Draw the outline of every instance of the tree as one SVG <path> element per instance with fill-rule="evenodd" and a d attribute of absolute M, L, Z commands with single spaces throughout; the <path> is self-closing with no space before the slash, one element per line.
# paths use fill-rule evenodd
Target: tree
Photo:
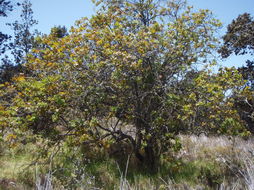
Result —
<path fill-rule="evenodd" d="M 11 1 L 1 0 L 0 1 L 0 17 L 7 17 L 8 12 L 12 11 L 13 9 L 13 4 L 12 6 Z M 3 34 L 1 31 L 0 34 L 0 47 L 1 47 L 0 51 L 2 55 L 5 51 L 5 47 L 2 47 L 3 45 L 6 41 L 7 40 L 11 37 L 10 36 L 6 34 Z"/>
<path fill-rule="evenodd" d="M 33 12 L 31 7 L 32 5 L 30 1 L 28 0 L 24 0 L 22 4 L 20 4 L 22 8 L 22 12 L 20 16 L 21 20 L 22 21 L 15 21 L 15 22 L 11 24 L 7 24 L 13 28 L 14 34 L 13 41 L 6 45 L 11 52 L 13 56 L 14 60 L 12 60 L 10 56 L 6 56 L 2 58 L 2 62 L 0 68 L 0 83 L 9 82 L 11 81 L 12 77 L 13 77 L 17 74 L 23 72 L 29 72 L 24 70 L 23 63 L 25 62 L 25 58 L 32 48 L 35 47 L 36 42 L 35 37 L 35 36 L 39 35 L 37 31 L 33 32 L 31 30 L 33 26 L 37 24 L 37 21 L 33 19 Z"/>
<path fill-rule="evenodd" d="M 228 25 L 226 34 L 223 37 L 223 39 L 224 43 L 219 52 L 220 52 L 223 58 L 226 58 L 233 53 L 236 55 L 242 55 L 248 53 L 253 53 L 254 45 L 254 37 L 253 39 L 254 33 L 253 31 L 254 27 L 254 22 L 252 17 L 247 13 L 243 13 L 245 14 L 239 15 L 237 19 L 232 21 L 232 23 Z"/>
<path fill-rule="evenodd" d="M 243 88 L 245 82 L 240 74 L 237 69 L 233 68 L 229 68 L 220 68 L 218 72 L 214 73 L 209 70 L 200 72 L 194 77 L 192 81 L 185 81 L 185 85 L 192 85 L 188 89 L 186 94 L 185 103 L 183 107 L 182 120 L 186 122 L 187 130 L 192 134 L 198 134 L 202 133 L 209 134 L 225 134 L 233 136 L 239 135 L 244 136 L 248 136 L 249 132 L 244 129 L 244 124 L 237 110 L 234 106 L 236 97 L 241 97 L 247 94 L 246 89 Z"/>
<path fill-rule="evenodd" d="M 5 73 L 3 73 L 7 70 L 11 70 L 12 69 L 8 68 L 12 66 L 8 63 L 7 57 L 2 57 L 1 61 L 0 70 L 0 83 L 1 83 L 6 80 L 4 79 L 10 78 L 8 77 L 10 76 Z M 7 16 L 10 11 L 13 11 L 13 4 L 11 4 L 11 1 L 1 0 L 0 1 L 0 16 L 3 17 L 7 17 Z M 6 34 L 2 34 L 4 33 L 0 32 L 0 54 L 1 56 L 5 53 L 8 48 L 8 45 L 5 43 L 12 37 Z"/>
<path fill-rule="evenodd" d="M 240 55 L 250 54 L 253 55 L 254 51 L 254 37 L 253 39 L 254 34 L 253 29 L 254 31 L 254 21 L 250 14 L 246 13 L 243 14 L 238 16 L 238 18 L 232 21 L 232 23 L 228 25 L 226 34 L 223 37 L 224 45 L 220 48 L 219 53 L 223 56 L 221 57 L 226 58 L 230 56 L 231 54 Z M 243 75 L 244 78 L 249 81 L 249 85 L 253 87 L 253 61 L 249 60 L 246 61 L 247 65 L 239 69 Z"/>
<path fill-rule="evenodd" d="M 52 28 L 51 29 L 50 35 L 51 35 L 56 38 L 62 38 L 68 35 L 67 28 L 64 26 L 56 26 Z"/>
<path fill-rule="evenodd" d="M 11 5 L 11 1 L 1 0 L 0 1 L 0 16 L 6 17 L 8 12 L 13 10 L 13 5 Z"/>
<path fill-rule="evenodd" d="M 254 21 L 250 14 L 246 13 L 240 15 L 228 25 L 226 33 L 223 38 L 224 43 L 222 47 L 220 48 L 219 52 L 223 58 L 227 58 L 232 54 L 239 55 L 243 55 L 248 54 L 253 55 L 254 51 Z M 251 95 L 254 88 L 254 62 L 251 60 L 246 60 L 247 65 L 239 68 L 239 72 L 242 74 L 243 78 L 247 81 L 246 86 L 249 87 L 251 91 L 245 96 L 239 97 L 236 96 L 235 105 L 237 108 L 241 117 L 246 123 L 248 128 L 252 133 L 254 132 L 253 117 L 253 96 Z"/>
<path fill-rule="evenodd" d="M 10 91 L 15 94 L 10 105 L 2 105 L 3 113 L 2 123 L 7 124 L 14 129 L 30 130 L 54 141 L 66 139 L 76 145 L 94 143 L 106 148 L 112 142 L 117 143 L 125 141 L 131 143 L 133 153 L 140 162 L 151 171 L 157 171 L 161 156 L 170 149 L 177 150 L 181 147 L 177 136 L 193 117 L 192 106 L 209 108 L 211 102 L 218 96 L 221 100 L 227 88 L 218 88 L 234 75 L 229 75 L 221 81 L 212 76 L 207 72 L 193 76 L 193 66 L 199 63 L 209 64 L 208 56 L 216 48 L 217 40 L 213 35 L 220 23 L 212 17 L 208 10 L 202 10 L 195 12 L 182 1 L 170 1 L 140 0 L 121 1 L 98 0 L 99 10 L 91 19 L 82 19 L 77 22 L 77 26 L 72 28 L 70 34 L 60 39 L 50 35 L 40 39 L 41 44 L 44 48 L 32 50 L 26 65 L 33 73 L 32 78 L 21 75 L 16 77 L 13 86 L 3 86 L 6 90 L 2 92 L 2 96 Z M 214 124 L 209 122 L 204 123 L 197 120 L 194 124 L 204 128 Z M 221 104 L 217 101 L 212 110 L 219 110 Z M 201 89 L 200 94 L 201 98 L 194 97 L 197 89 Z M 207 121 L 214 121 L 220 112 L 215 112 L 214 117 Z M 221 121 L 231 113 L 226 112 L 218 121 Z M 208 85 L 211 78 L 216 82 L 212 87 Z M 204 95 L 208 89 L 209 96 Z M 213 88 L 217 90 L 213 94 Z"/>
<path fill-rule="evenodd" d="M 25 62 L 25 58 L 33 47 L 34 47 L 35 41 L 35 37 L 38 32 L 33 32 L 31 31 L 32 27 L 38 23 L 33 17 L 33 13 L 32 6 L 31 2 L 28 0 L 24 0 L 22 4 L 21 3 L 22 8 L 22 12 L 20 16 L 21 20 L 22 21 L 16 21 L 13 23 L 9 24 L 12 28 L 14 32 L 14 40 L 12 44 L 11 45 L 12 53 L 14 57 L 14 63 L 17 64 L 22 64 Z"/>

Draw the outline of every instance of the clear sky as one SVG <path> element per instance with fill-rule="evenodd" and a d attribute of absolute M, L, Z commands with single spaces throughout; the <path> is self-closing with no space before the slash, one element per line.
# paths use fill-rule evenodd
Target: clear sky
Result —
<path fill-rule="evenodd" d="M 254 0 L 188 0 L 189 4 L 194 5 L 194 8 L 210 9 L 214 14 L 215 18 L 216 17 L 223 22 L 223 24 L 227 25 L 235 18 L 240 14 L 241 14 L 245 12 L 252 13 L 250 14 L 254 15 Z"/>
<path fill-rule="evenodd" d="M 231 23 L 233 19 L 237 18 L 238 16 L 239 15 L 246 12 L 252 14 L 250 15 L 254 16 L 254 0 L 187 0 L 189 4 L 193 5 L 195 9 L 208 9 L 212 11 L 215 17 L 221 21 L 223 25 L 223 28 L 218 32 L 221 36 L 225 34 L 227 26 L 227 25 Z M 225 60 L 220 60 L 222 61 L 220 63 L 224 66 L 236 66 L 236 67 L 245 65 L 244 64 L 246 59 L 249 58 L 251 59 L 250 56 L 237 56 L 231 55 L 230 57 Z"/>
<path fill-rule="evenodd" d="M 38 30 L 44 33 L 49 33 L 50 29 L 54 26 L 59 25 L 64 25 L 68 28 L 73 25 L 76 20 L 84 16 L 89 17 L 95 13 L 95 6 L 91 2 L 91 0 L 30 0 L 33 5 L 34 17 L 40 22 L 36 27 Z M 224 34 L 226 30 L 226 26 L 235 18 L 240 14 L 246 12 L 251 13 L 254 17 L 254 0 L 186 0 L 189 4 L 194 6 L 195 9 L 210 9 L 214 13 L 215 17 L 222 21 L 224 27 L 220 30 L 220 35 Z M 0 23 L 1 31 L 9 31 L 6 27 L 4 23 L 10 21 L 10 22 L 18 18 L 18 10 L 14 10 L 11 14 L 8 19 L 2 19 L 1 17 Z M 240 65 L 243 63 L 242 58 L 232 56 L 227 60 L 226 64 L 230 66 L 233 65 Z"/>
<path fill-rule="evenodd" d="M 95 6 L 91 2 L 91 0 L 31 0 L 33 7 L 35 17 L 39 20 L 38 28 L 44 32 L 48 32 L 52 26 L 57 25 L 63 25 L 70 26 L 78 19 L 85 16 L 91 16 L 94 12 Z M 240 14 L 245 12 L 254 13 L 254 0 L 187 0 L 189 4 L 194 6 L 194 8 L 198 9 L 202 8 L 203 9 L 210 9 L 218 19 L 219 19 L 226 25 L 230 23 L 232 19 L 237 17 Z"/>

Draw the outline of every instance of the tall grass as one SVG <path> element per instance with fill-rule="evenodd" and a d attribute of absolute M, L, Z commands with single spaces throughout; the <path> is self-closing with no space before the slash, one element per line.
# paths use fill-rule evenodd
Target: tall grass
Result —
<path fill-rule="evenodd" d="M 215 160 L 219 165 L 224 166 L 231 171 L 234 176 L 224 182 L 220 186 L 219 190 L 243 190 L 254 190 L 254 139 L 250 138 L 247 140 L 241 139 L 243 138 L 222 136 L 216 137 L 208 137 L 203 135 L 199 137 L 195 136 L 180 136 L 183 143 L 183 148 L 179 155 L 177 155 L 185 159 L 194 160 Z"/>
<path fill-rule="evenodd" d="M 32 184 L 25 189 L 50 190 L 62 190 L 66 189 L 89 190 L 147 190 L 199 190 L 203 189 L 214 190 L 254 190 L 254 139 L 245 140 L 240 138 L 235 138 L 222 136 L 218 137 L 196 136 L 189 136 L 181 135 L 183 149 L 174 155 L 176 159 L 176 165 L 170 160 L 164 160 L 165 167 L 157 175 L 148 175 L 144 172 L 133 169 L 133 161 L 131 157 L 125 158 L 126 162 L 118 163 L 114 159 L 106 158 L 104 160 L 102 155 L 97 161 L 95 157 L 90 158 L 90 161 L 84 161 L 85 155 L 75 150 L 72 156 L 69 151 L 65 151 L 54 158 L 54 167 L 49 167 L 42 169 L 39 166 L 34 169 L 30 168 L 23 172 L 17 172 L 17 167 L 5 167 L 12 165 L 14 166 L 21 163 L 27 163 L 26 159 L 29 152 L 18 151 L 16 155 L 2 155 L 1 159 L 3 164 L 0 164 L 0 172 L 5 172 L 0 175 L 0 184 L 2 179 L 11 179 L 18 187 L 18 183 L 30 183 L 32 179 Z"/>
<path fill-rule="evenodd" d="M 36 180 L 35 187 L 36 185 L 36 190 L 53 190 L 52 179 L 52 175 L 50 171 L 49 173 L 44 176 L 38 176 L 37 175 Z"/>

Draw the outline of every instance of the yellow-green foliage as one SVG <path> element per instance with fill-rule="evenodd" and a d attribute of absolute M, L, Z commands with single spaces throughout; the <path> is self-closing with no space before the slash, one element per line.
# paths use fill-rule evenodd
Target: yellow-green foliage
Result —
<path fill-rule="evenodd" d="M 96 2 L 100 5 L 96 14 L 89 19 L 85 18 L 80 19 L 67 36 L 47 35 L 38 39 L 38 48 L 32 50 L 28 56 L 25 66 L 30 72 L 26 76 L 23 72 L 14 77 L 12 83 L 0 84 L 0 125 L 4 132 L 2 138 L 13 146 L 17 146 L 18 142 L 26 139 L 27 132 L 34 134 L 39 138 L 48 139 L 49 147 L 65 142 L 74 147 L 78 147 L 88 144 L 107 149 L 111 144 L 128 141 L 132 152 L 140 162 L 143 168 L 149 168 L 153 172 L 157 170 L 160 164 L 160 158 L 163 154 L 172 150 L 176 152 L 181 148 L 180 142 L 176 136 L 181 131 L 199 132 L 206 131 L 213 133 L 226 133 L 234 135 L 243 134 L 248 134 L 243 128 L 243 124 L 237 112 L 234 108 L 232 94 L 243 95 L 245 91 L 241 88 L 244 83 L 241 76 L 236 69 L 221 69 L 216 75 L 208 69 L 210 65 L 215 65 L 216 61 L 208 59 L 210 54 L 215 51 L 219 40 L 213 35 L 221 24 L 214 18 L 209 10 L 194 11 L 193 7 L 189 6 L 184 2 L 143 0 L 139 3 L 135 2 L 101 0 Z M 207 66 L 195 72 L 195 65 L 201 62 Z M 46 150 L 43 155 L 49 155 Z"/>

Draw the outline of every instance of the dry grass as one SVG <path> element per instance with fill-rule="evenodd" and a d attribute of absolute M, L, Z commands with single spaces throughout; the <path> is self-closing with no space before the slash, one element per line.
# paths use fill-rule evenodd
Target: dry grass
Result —
<path fill-rule="evenodd" d="M 75 164 L 75 171 L 83 172 L 80 178 L 74 178 L 76 184 L 80 184 L 76 189 L 91 189 L 95 190 L 104 189 L 127 190 L 198 190 L 207 189 L 230 190 L 254 190 L 254 139 L 252 138 L 246 140 L 239 138 L 230 138 L 223 136 L 218 137 L 194 136 L 190 136 L 180 135 L 183 147 L 181 151 L 177 153 L 176 158 L 183 161 L 187 164 L 194 164 L 195 167 L 202 167 L 210 164 L 211 163 L 216 164 L 224 178 L 220 185 L 213 187 L 209 187 L 199 179 L 195 179 L 192 181 L 188 181 L 185 177 L 175 181 L 168 176 L 154 176 L 156 177 L 143 176 L 139 174 L 134 175 L 134 179 L 130 180 L 127 175 L 129 168 L 130 160 L 127 161 L 126 168 L 121 171 L 120 169 L 116 169 L 117 164 L 114 165 L 115 169 L 109 169 L 112 165 L 108 167 L 107 163 L 104 164 L 100 163 L 98 165 L 92 166 L 97 170 L 96 180 L 91 172 L 91 170 L 87 171 L 85 166 L 83 171 L 80 169 L 79 164 Z M 30 182 L 37 190 L 70 189 L 67 187 L 64 188 L 61 184 L 56 184 L 57 180 L 54 172 L 49 172 L 45 175 L 39 174 L 37 176 L 35 170 L 25 171 L 21 170 L 29 163 L 30 159 L 28 152 L 25 154 L 13 154 L 9 153 L 8 156 L 2 156 L 0 160 L 0 183 L 8 183 L 10 189 L 30 189 L 28 188 L 15 188 L 10 185 L 16 185 L 23 180 L 25 181 L 27 177 L 31 177 Z M 101 186 L 95 181 L 99 179 L 101 182 Z M 197 177 L 193 173 L 193 178 Z M 30 176 L 36 176 L 36 180 L 35 178 Z M 212 166 L 211 168 L 206 167 L 213 170 Z M 194 172 L 191 170 L 187 172 Z M 212 178 L 214 176 L 208 176 Z"/>
<path fill-rule="evenodd" d="M 178 156 L 183 159 L 190 161 L 197 160 L 205 160 L 203 161 L 213 160 L 217 162 L 220 167 L 225 167 L 224 170 L 229 170 L 233 176 L 224 176 L 228 179 L 222 183 L 219 190 L 232 190 L 230 189 L 239 190 L 245 189 L 248 190 L 254 190 L 254 139 L 253 137 L 246 140 L 236 137 L 235 138 L 223 136 L 218 137 L 214 137 L 200 136 L 201 137 L 193 136 L 180 136 L 183 144 L 183 148 L 180 152 Z M 229 172 L 225 171 L 225 175 Z"/>

